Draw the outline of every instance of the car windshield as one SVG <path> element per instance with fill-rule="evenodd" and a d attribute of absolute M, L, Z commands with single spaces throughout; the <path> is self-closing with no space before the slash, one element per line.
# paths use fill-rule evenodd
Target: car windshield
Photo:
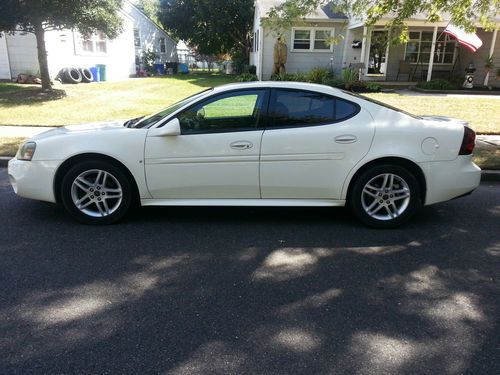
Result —
<path fill-rule="evenodd" d="M 387 108 L 404 114 L 417 119 L 421 119 L 421 117 L 410 113 L 393 106 L 392 106 L 380 101 L 364 96 L 348 91 L 344 90 L 340 90 L 344 93 L 369 102 L 382 106 Z"/>
<path fill-rule="evenodd" d="M 188 97 L 180 101 L 173 104 L 157 113 L 145 117 L 134 119 L 127 121 L 124 125 L 129 127 L 136 128 L 148 128 L 167 116 L 173 113 L 182 107 L 194 101 L 202 95 L 207 92 L 213 90 L 213 88 L 209 88 Z"/>

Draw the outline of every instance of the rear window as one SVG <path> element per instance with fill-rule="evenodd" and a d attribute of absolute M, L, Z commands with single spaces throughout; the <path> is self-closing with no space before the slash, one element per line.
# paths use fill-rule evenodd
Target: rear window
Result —
<path fill-rule="evenodd" d="M 404 114 L 417 119 L 421 119 L 421 117 L 410 113 L 393 106 L 392 106 L 380 101 L 364 96 L 348 91 L 342 90 L 342 92 L 348 95 L 379 105 L 384 107 Z"/>
<path fill-rule="evenodd" d="M 274 127 L 307 126 L 326 124 L 337 122 L 353 116 L 359 111 L 359 107 L 355 104 L 344 100 L 320 93 L 296 90 L 274 90 L 271 99 L 270 111 L 271 121 L 270 125 Z"/>

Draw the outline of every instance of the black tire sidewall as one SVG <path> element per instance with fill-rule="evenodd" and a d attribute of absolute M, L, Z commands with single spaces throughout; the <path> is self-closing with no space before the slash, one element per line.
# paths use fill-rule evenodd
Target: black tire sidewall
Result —
<path fill-rule="evenodd" d="M 405 168 L 397 165 L 380 165 L 369 169 L 361 174 L 356 180 L 348 200 L 348 204 L 356 217 L 365 224 L 371 227 L 385 229 L 394 228 L 407 222 L 422 205 L 420 187 L 418 182 L 414 175 Z M 403 214 L 394 219 L 388 220 L 378 220 L 368 215 L 362 207 L 361 198 L 364 186 L 374 177 L 386 173 L 390 173 L 399 176 L 408 184 L 410 191 L 410 202 Z"/>
<path fill-rule="evenodd" d="M 131 208 L 133 201 L 133 192 L 131 182 L 124 172 L 120 168 L 113 164 L 105 161 L 99 161 L 89 161 L 81 162 L 73 166 L 65 175 L 62 180 L 61 193 L 61 198 L 63 205 L 70 215 L 81 223 L 90 224 L 111 224 L 123 218 Z M 73 202 L 71 196 L 71 187 L 73 182 L 77 176 L 86 171 L 93 169 L 98 169 L 103 170 L 113 175 L 119 182 L 122 188 L 122 200 L 118 209 L 110 215 L 103 217 L 92 217 L 85 214 L 78 209 Z"/>

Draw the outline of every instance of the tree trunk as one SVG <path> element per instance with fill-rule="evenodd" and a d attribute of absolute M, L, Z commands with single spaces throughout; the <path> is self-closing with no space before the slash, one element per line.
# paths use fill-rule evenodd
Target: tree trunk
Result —
<path fill-rule="evenodd" d="M 45 43 L 45 31 L 43 27 L 41 20 L 34 25 L 35 31 L 36 41 L 37 39 L 38 59 L 39 65 L 42 84 L 42 90 L 50 90 L 52 89 L 49 71 L 48 67 L 47 54 Z"/>

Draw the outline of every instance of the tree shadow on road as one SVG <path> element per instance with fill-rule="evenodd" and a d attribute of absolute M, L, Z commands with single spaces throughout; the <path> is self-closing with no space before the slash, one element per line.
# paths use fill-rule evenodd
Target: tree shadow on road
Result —
<path fill-rule="evenodd" d="M 227 374 L 430 373 L 499 372 L 495 355 L 498 345 L 500 240 L 498 236 L 500 208 L 493 198 L 483 208 L 464 213 L 456 202 L 425 208 L 406 228 L 382 232 L 360 226 L 346 210 L 274 208 L 144 208 L 120 225 L 104 227 L 81 226 L 67 220 L 66 215 L 52 206 L 31 202 L 8 202 L 6 209 L 31 210 L 41 225 L 34 231 L 17 218 L 9 224 L 10 234 L 0 245 L 2 257 L 0 280 L 5 290 L 16 290 L 15 294 L 4 292 L 0 314 L 0 347 L 2 372 L 73 372 L 129 372 L 177 374 Z M 477 215 L 484 215 L 492 226 L 485 227 Z"/>

